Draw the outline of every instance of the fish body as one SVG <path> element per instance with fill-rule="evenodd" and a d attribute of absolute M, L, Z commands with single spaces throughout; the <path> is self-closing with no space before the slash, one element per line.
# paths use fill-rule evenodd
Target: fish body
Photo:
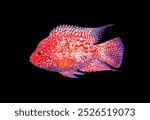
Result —
<path fill-rule="evenodd" d="M 97 44 L 100 40 L 106 28 L 113 25 L 114 24 L 110 24 L 105 26 L 94 28 L 85 28 L 74 26 L 66 25 L 62 25 L 58 26 L 51 31 L 48 37 L 42 40 L 37 46 L 36 50 L 31 54 L 30 58 L 30 62 L 36 66 L 40 68 L 45 69 L 49 71 L 59 72 L 61 74 L 66 77 L 74 78 L 78 78 L 74 75 L 84 75 L 83 71 L 84 72 L 92 72 L 108 70 L 115 70 L 111 68 L 110 69 L 109 65 L 115 68 L 119 68 L 121 64 L 124 48 L 120 37 L 117 37 L 110 40 L 106 42 L 99 44 Z"/>

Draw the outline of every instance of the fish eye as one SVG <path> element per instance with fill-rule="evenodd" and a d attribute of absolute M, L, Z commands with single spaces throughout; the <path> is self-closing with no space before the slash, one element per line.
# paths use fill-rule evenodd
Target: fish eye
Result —
<path fill-rule="evenodd" d="M 37 54 L 40 55 L 41 55 L 41 52 L 39 50 Z"/>

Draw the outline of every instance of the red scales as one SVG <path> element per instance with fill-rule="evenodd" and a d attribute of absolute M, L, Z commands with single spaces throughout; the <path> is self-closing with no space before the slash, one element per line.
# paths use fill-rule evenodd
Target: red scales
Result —
<path fill-rule="evenodd" d="M 77 78 L 74 74 L 80 75 L 85 74 L 81 72 L 93 72 L 107 70 L 113 70 L 113 69 L 109 67 L 109 65 L 115 68 L 117 68 L 121 65 L 124 48 L 121 39 L 118 37 L 114 38 L 106 42 L 100 44 L 96 44 L 101 38 L 104 31 L 107 27 L 112 26 L 112 24 L 110 24 L 105 26 L 94 28 L 83 28 L 75 26 L 65 25 L 61 26 L 57 26 L 54 30 L 51 31 L 48 37 L 41 41 L 38 45 L 36 49 L 30 57 L 30 62 L 36 66 L 46 70 L 58 72 L 64 76 L 72 78 Z"/>

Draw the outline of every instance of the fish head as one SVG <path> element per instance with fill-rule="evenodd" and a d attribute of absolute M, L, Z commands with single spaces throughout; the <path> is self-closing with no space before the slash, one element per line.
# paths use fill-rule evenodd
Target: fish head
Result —
<path fill-rule="evenodd" d="M 50 70 L 50 69 L 52 65 L 52 54 L 50 54 L 46 47 L 48 46 L 44 46 L 46 45 L 42 43 L 44 42 L 40 42 L 37 47 L 35 51 L 31 54 L 30 58 L 30 62 L 37 67 L 42 68 L 40 69 L 45 69 Z"/>

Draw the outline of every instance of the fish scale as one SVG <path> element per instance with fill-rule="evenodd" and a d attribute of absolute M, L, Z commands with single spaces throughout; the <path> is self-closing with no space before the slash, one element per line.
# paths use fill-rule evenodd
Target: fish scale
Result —
<path fill-rule="evenodd" d="M 102 37 L 102 35 L 106 28 L 111 26 L 114 24 L 110 24 L 105 26 L 94 28 L 84 28 L 76 26 L 66 25 L 62 25 L 58 26 L 52 30 L 49 34 L 49 36 L 40 42 L 37 47 L 35 51 L 31 54 L 30 58 L 30 62 L 34 65 L 42 69 L 46 69 L 46 70 L 58 72 L 64 76 L 67 77 L 73 78 L 77 78 L 76 74 L 78 75 L 82 75 L 84 74 L 78 71 L 87 72 L 94 72 L 99 71 L 110 70 L 114 70 L 108 66 L 108 64 L 116 68 L 120 67 L 122 60 L 123 52 L 124 50 L 121 38 L 117 37 L 110 40 L 106 42 L 99 44 L 97 44 L 100 40 Z"/>

